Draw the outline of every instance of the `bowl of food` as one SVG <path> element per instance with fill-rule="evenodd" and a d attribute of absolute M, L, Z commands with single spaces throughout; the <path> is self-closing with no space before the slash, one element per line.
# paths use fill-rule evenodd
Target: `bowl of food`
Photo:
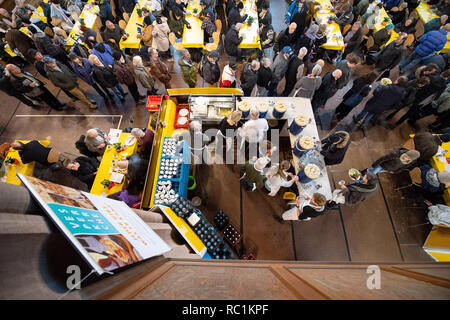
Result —
<path fill-rule="evenodd" d="M 361 178 L 361 172 L 358 170 L 354 168 L 350 168 L 352 169 L 349 169 L 348 173 L 349 177 L 353 180 L 360 180 Z"/>

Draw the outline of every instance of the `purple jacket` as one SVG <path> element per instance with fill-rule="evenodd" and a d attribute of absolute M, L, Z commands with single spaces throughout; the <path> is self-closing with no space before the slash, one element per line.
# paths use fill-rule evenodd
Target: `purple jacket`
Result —
<path fill-rule="evenodd" d="M 94 69 L 93 65 L 85 58 L 82 58 L 82 66 L 76 63 L 73 63 L 72 65 L 77 76 L 84 81 L 90 85 L 94 85 L 94 81 L 92 75 L 91 75 Z"/>
<path fill-rule="evenodd" d="M 108 198 L 110 198 L 124 202 L 130 207 L 140 200 L 139 196 L 130 194 L 129 195 L 128 190 L 124 190 L 117 192 L 108 196 Z"/>

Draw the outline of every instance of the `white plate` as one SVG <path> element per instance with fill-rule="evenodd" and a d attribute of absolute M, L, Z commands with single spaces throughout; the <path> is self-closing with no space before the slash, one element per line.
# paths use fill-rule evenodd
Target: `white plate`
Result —
<path fill-rule="evenodd" d="M 187 123 L 187 118 L 185 117 L 179 117 L 177 122 L 178 122 L 179 125 L 183 125 Z"/>
<path fill-rule="evenodd" d="M 136 140 L 135 137 L 130 135 L 130 136 L 127 137 L 125 141 L 125 145 L 128 147 L 134 145 Z"/>
<path fill-rule="evenodd" d="M 185 117 L 188 115 L 188 109 L 184 108 L 185 109 L 180 109 L 179 112 L 180 116 Z"/>

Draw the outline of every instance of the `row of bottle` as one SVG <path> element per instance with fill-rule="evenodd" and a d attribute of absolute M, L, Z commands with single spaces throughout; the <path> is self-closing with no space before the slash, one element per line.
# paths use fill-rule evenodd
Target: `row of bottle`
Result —
<path fill-rule="evenodd" d="M 223 230 L 229 223 L 229 219 L 227 215 L 226 215 L 221 209 L 218 214 L 214 217 L 214 222 L 216 226 L 219 230 Z"/>

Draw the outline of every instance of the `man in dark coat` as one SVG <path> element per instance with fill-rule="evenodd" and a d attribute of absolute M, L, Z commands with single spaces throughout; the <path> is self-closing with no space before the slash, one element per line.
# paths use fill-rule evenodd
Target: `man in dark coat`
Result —
<path fill-rule="evenodd" d="M 327 100 L 331 97 L 338 91 L 337 84 L 338 79 L 342 76 L 342 70 L 337 69 L 332 72 L 328 72 L 323 78 L 320 86 L 315 93 L 313 98 L 312 103 L 313 110 L 315 110 L 319 107 L 325 106 Z"/>
<path fill-rule="evenodd" d="M 297 40 L 295 31 L 297 27 L 297 23 L 290 23 L 288 27 L 278 35 L 273 48 L 275 54 L 276 54 L 285 47 L 288 46 L 293 46 L 293 45 Z"/>
<path fill-rule="evenodd" d="M 367 125 L 372 118 L 377 117 L 386 111 L 391 109 L 397 105 L 400 101 L 404 99 L 406 92 L 406 87 L 408 83 L 407 77 L 401 76 L 393 84 L 385 85 L 381 84 L 374 90 L 372 98 L 368 100 L 363 110 L 357 115 L 353 115 L 353 120 L 357 123 L 363 120 L 362 125 Z M 365 120 L 363 121 L 364 116 Z"/>
<path fill-rule="evenodd" d="M 105 30 L 102 35 L 103 40 L 112 46 L 117 49 L 120 49 L 119 44 L 122 38 L 122 36 L 125 41 L 127 39 L 127 35 L 125 31 L 122 29 L 116 24 L 114 24 L 110 21 L 106 21 L 106 26 Z"/>
<path fill-rule="evenodd" d="M 344 46 L 345 44 L 344 59 L 350 53 L 355 51 L 356 47 L 357 49 L 361 43 L 363 39 L 363 29 L 361 25 L 361 22 L 358 21 L 354 23 L 352 27 L 347 33 L 344 37 Z"/>
<path fill-rule="evenodd" d="M 215 86 L 220 78 L 220 70 L 218 62 L 219 58 L 219 53 L 216 49 L 207 55 L 203 57 L 201 63 L 199 67 L 199 72 L 202 77 L 206 83 L 210 86 Z"/>
<path fill-rule="evenodd" d="M 296 23 L 295 38 L 298 39 L 303 34 L 305 30 L 308 25 L 307 12 L 307 8 L 305 4 L 299 0 L 298 5 L 298 10 L 292 17 L 290 21 L 291 22 Z"/>
<path fill-rule="evenodd" d="M 343 185 L 340 188 L 343 189 L 343 194 L 345 198 L 345 204 L 349 206 L 353 206 L 358 204 L 366 200 L 372 196 L 377 192 L 378 186 L 377 176 L 373 174 L 367 173 L 361 181 L 356 181 L 348 185 L 349 186 Z"/>
<path fill-rule="evenodd" d="M 23 103 L 33 108 L 37 108 L 38 106 L 36 105 L 13 87 L 10 81 L 9 77 L 6 76 L 4 72 L 4 67 L 0 65 L 0 90 L 2 91 L 8 95 L 14 97 L 19 100 Z"/>
<path fill-rule="evenodd" d="M 291 92 L 295 85 L 298 79 L 299 79 L 303 76 L 303 72 L 304 66 L 303 59 L 307 54 L 308 52 L 306 48 L 302 47 L 299 51 L 298 56 L 294 55 L 290 58 L 285 76 L 286 81 L 284 90 L 281 96 L 288 96 Z"/>
<path fill-rule="evenodd" d="M 368 172 L 375 174 L 382 172 L 398 173 L 402 171 L 408 171 L 418 166 L 417 160 L 420 156 L 420 152 L 416 150 L 410 150 L 403 148 L 399 148 L 386 155 L 379 158 L 373 163 L 371 168 L 367 169 L 367 173 Z"/>
<path fill-rule="evenodd" d="M 394 30 L 394 26 L 393 24 L 389 24 L 384 28 L 376 32 L 373 36 L 374 42 L 373 46 L 369 48 L 369 52 L 378 52 L 381 46 L 388 42 L 390 40 L 392 33 Z"/>
<path fill-rule="evenodd" d="M 359 61 L 359 59 L 356 55 L 352 54 L 349 54 L 345 60 L 342 60 L 336 64 L 336 68 L 342 71 L 342 76 L 338 79 L 337 84 L 337 89 L 341 89 L 348 84 L 350 77 L 351 73 L 353 69 Z"/>
<path fill-rule="evenodd" d="M 136 4 L 136 1 L 134 0 L 119 0 L 119 6 L 122 11 L 128 13 L 130 16 Z"/>
<path fill-rule="evenodd" d="M 72 175 L 76 177 L 83 182 L 87 184 L 88 188 L 91 189 L 95 179 L 99 165 L 99 161 L 95 158 L 92 158 L 81 156 L 76 158 L 76 159 L 72 161 L 68 160 L 68 159 L 64 161 L 63 165 L 70 171 Z"/>
<path fill-rule="evenodd" d="M 136 103 L 145 103 L 145 101 L 140 99 L 145 97 L 140 95 L 135 79 L 134 75 L 128 67 L 124 60 L 124 59 L 120 52 L 117 51 L 112 53 L 115 61 L 114 64 L 114 69 L 118 82 L 127 85 L 129 91 L 133 97 Z"/>
<path fill-rule="evenodd" d="M 18 49 L 22 54 L 28 62 L 33 63 L 33 59 L 30 55 L 29 57 L 28 51 L 30 48 L 34 48 L 35 50 L 35 46 L 33 40 L 18 29 L 10 29 L 6 34 L 5 39 L 7 42 L 11 50 L 13 50 Z"/>
<path fill-rule="evenodd" d="M 347 132 L 343 131 L 337 131 L 327 137 L 321 141 L 321 153 L 324 157 L 325 163 L 327 165 L 333 165 L 340 164 L 343 160 L 345 156 L 347 150 L 351 142 L 350 136 Z"/>
<path fill-rule="evenodd" d="M 243 9 L 243 5 L 241 1 L 237 6 L 237 7 L 232 8 L 228 15 L 228 25 L 234 25 L 238 23 L 244 23 L 246 20 L 248 16 L 247 14 L 243 16 L 241 16 L 241 13 Z"/>
<path fill-rule="evenodd" d="M 240 23 L 231 26 L 227 33 L 225 37 L 225 50 L 227 54 L 231 57 L 233 57 L 235 62 L 239 60 L 240 60 L 242 51 L 240 47 L 239 49 L 238 46 L 242 41 L 243 39 L 244 38 L 239 36 L 239 31 L 243 25 Z"/>
<path fill-rule="evenodd" d="M 254 87 L 257 82 L 258 76 L 258 71 L 260 67 L 260 65 L 259 61 L 255 60 L 254 60 L 250 63 L 249 61 L 244 67 L 240 78 L 241 84 L 241 88 L 242 88 L 244 92 L 244 96 L 251 96 L 252 91 Z"/>
<path fill-rule="evenodd" d="M 396 66 L 400 62 L 404 52 L 405 48 L 403 44 L 406 39 L 407 35 L 406 33 L 401 33 L 395 40 L 388 45 L 383 48 L 374 58 L 376 64 L 374 72 L 382 72 L 385 70 L 390 70 Z"/>

